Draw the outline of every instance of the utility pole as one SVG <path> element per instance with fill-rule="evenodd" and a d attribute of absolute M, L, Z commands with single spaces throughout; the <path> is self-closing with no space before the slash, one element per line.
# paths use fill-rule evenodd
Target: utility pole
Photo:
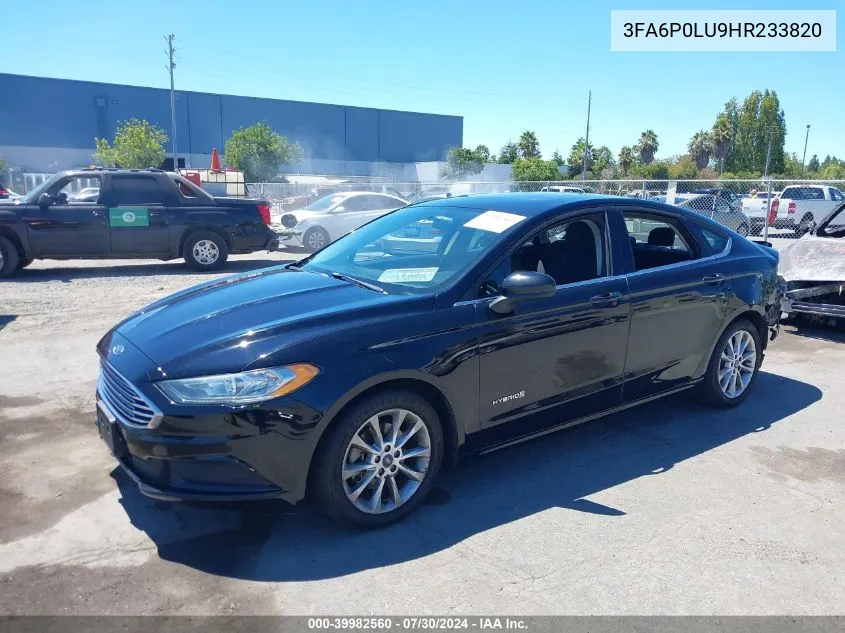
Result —
<path fill-rule="evenodd" d="M 805 143 L 803 155 L 802 160 L 802 168 L 801 177 L 803 178 L 804 176 L 806 156 L 807 147 L 808 139 L 810 128 L 810 124 L 807 124 L 806 128 Z"/>
<path fill-rule="evenodd" d="M 171 114 L 171 126 L 172 144 L 173 166 L 174 171 L 178 171 L 177 146 L 176 115 L 175 90 L 174 85 L 174 69 L 175 67 L 173 41 L 176 35 L 170 34 L 164 37 L 168 44 L 168 49 L 167 53 L 169 62 L 167 67 L 170 75 L 170 92 Z"/>
<path fill-rule="evenodd" d="M 582 181 L 584 181 L 586 177 L 587 165 L 587 159 L 589 148 L 589 136 L 590 122 L 591 100 L 591 91 L 588 91 L 588 102 L 587 123 L 585 139 L 585 145 L 583 153 Z"/>
<path fill-rule="evenodd" d="M 770 129 L 770 132 L 767 150 L 765 166 L 764 171 L 764 179 L 768 178 L 768 174 L 773 137 L 773 133 Z"/>

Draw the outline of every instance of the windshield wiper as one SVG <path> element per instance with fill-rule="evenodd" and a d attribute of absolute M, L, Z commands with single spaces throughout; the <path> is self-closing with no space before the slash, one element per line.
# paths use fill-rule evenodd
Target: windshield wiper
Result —
<path fill-rule="evenodd" d="M 385 294 L 388 294 L 384 289 L 376 285 L 336 272 L 332 272 L 328 274 L 333 278 L 349 282 L 364 288 Z"/>

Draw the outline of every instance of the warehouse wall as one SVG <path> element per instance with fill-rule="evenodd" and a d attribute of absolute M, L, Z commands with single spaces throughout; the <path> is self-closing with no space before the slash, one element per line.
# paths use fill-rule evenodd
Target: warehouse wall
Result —
<path fill-rule="evenodd" d="M 463 117 L 383 110 L 346 106 L 177 91 L 177 141 L 179 154 L 202 167 L 213 146 L 221 150 L 232 130 L 263 120 L 290 139 L 299 142 L 305 150 L 303 169 L 319 165 L 390 162 L 405 163 L 443 159 L 449 147 L 462 144 Z M 117 123 L 133 116 L 148 120 L 171 134 L 169 90 L 120 85 L 0 74 L 0 151 L 9 164 L 27 170 L 51 170 L 88 165 L 96 136 L 112 139 Z"/>

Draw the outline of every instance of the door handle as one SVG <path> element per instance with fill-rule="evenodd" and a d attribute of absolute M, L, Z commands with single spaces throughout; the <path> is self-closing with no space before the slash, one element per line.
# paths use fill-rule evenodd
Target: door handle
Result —
<path fill-rule="evenodd" d="M 95 210 L 92 212 L 94 216 L 103 216 L 105 212 L 100 210 Z"/>
<path fill-rule="evenodd" d="M 614 307 L 618 305 L 622 298 L 622 293 L 618 292 L 608 292 L 590 298 L 590 304 L 597 307 Z"/>
<path fill-rule="evenodd" d="M 706 283 L 719 283 L 725 280 L 725 276 L 719 273 L 714 273 L 716 274 L 707 275 L 703 277 L 702 281 Z"/>

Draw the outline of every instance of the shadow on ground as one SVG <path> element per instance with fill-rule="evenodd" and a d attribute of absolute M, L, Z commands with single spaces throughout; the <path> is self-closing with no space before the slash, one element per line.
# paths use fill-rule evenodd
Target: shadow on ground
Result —
<path fill-rule="evenodd" d="M 806 319 L 796 319 L 795 322 L 784 327 L 784 331 L 796 336 L 806 338 L 839 343 L 845 343 L 845 323 L 841 320 L 834 320 L 834 325 L 814 323 Z"/>
<path fill-rule="evenodd" d="M 0 314 L 0 331 L 13 322 L 17 319 L 17 315 L 4 315 Z"/>
<path fill-rule="evenodd" d="M 637 507 L 611 508 L 590 501 L 585 497 L 641 477 L 659 476 L 679 463 L 751 433 L 759 433 L 821 399 L 821 390 L 802 382 L 762 372 L 753 393 L 741 407 L 731 410 L 709 410 L 678 396 L 478 458 L 444 475 L 424 506 L 401 523 L 373 532 L 352 531 L 336 525 L 308 506 L 293 508 L 278 501 L 220 506 L 157 503 L 141 496 L 128 478 L 119 470 L 113 473 L 122 493 L 121 502 L 134 526 L 145 531 L 156 544 L 161 558 L 217 575 L 260 581 L 316 580 L 340 576 L 420 558 L 445 549 L 473 535 L 556 507 L 613 517 L 637 512 Z"/>
<path fill-rule="evenodd" d="M 53 268 L 37 268 L 18 271 L 13 277 L 2 280 L 6 283 L 17 283 L 57 281 L 70 282 L 80 279 L 93 279 L 123 277 L 145 277 L 149 276 L 190 275 L 203 276 L 213 274 L 231 274 L 245 272 L 282 264 L 295 258 L 292 254 L 284 254 L 274 259 L 230 259 L 221 269 L 207 273 L 191 269 L 181 260 L 143 264 L 104 263 L 96 266 L 64 266 Z"/>

